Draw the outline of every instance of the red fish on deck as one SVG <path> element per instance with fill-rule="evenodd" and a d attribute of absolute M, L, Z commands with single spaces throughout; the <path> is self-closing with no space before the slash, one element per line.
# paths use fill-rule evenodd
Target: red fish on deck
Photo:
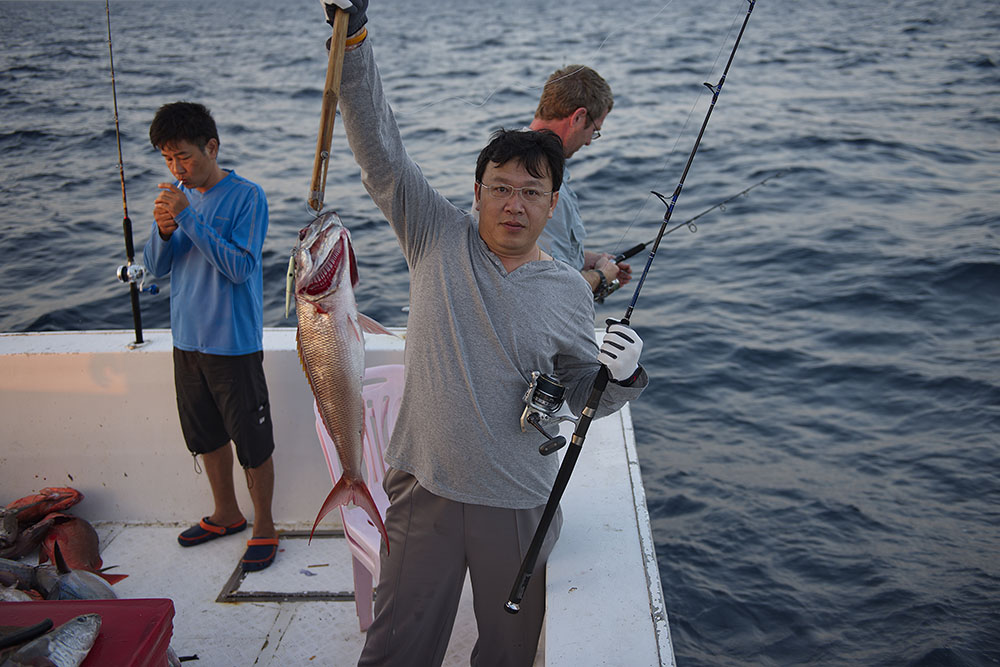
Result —
<path fill-rule="evenodd" d="M 57 543 L 67 567 L 74 570 L 83 570 L 91 572 L 105 579 L 108 583 L 113 584 L 127 577 L 128 575 L 102 573 L 103 563 L 100 555 L 98 535 L 92 525 L 84 519 L 66 514 L 49 515 L 53 518 L 51 526 L 42 541 L 39 554 L 39 563 L 44 563 L 50 560 L 56 563 L 55 548 Z"/>
<path fill-rule="evenodd" d="M 29 495 L 9 503 L 4 509 L 5 513 L 15 512 L 18 525 L 23 528 L 40 520 L 50 513 L 63 511 L 80 502 L 83 498 L 83 494 L 75 489 L 67 487 L 47 487 L 34 494 Z"/>

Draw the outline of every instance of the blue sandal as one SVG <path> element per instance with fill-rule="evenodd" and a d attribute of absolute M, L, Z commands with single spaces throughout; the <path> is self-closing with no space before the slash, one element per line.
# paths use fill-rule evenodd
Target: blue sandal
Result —
<path fill-rule="evenodd" d="M 179 544 L 184 547 L 188 547 L 197 545 L 225 536 L 243 531 L 247 526 L 247 522 L 245 518 L 229 526 L 219 526 L 210 522 L 208 517 L 204 517 L 198 524 L 182 532 L 178 537 Z"/>
<path fill-rule="evenodd" d="M 275 558 L 279 542 L 279 538 L 263 538 L 255 537 L 247 541 L 248 547 L 241 561 L 242 569 L 247 572 L 263 570 L 271 565 Z"/>

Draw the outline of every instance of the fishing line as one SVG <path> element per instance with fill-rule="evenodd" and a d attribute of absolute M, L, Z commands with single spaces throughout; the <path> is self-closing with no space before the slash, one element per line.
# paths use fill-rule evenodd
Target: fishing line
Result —
<path fill-rule="evenodd" d="M 679 144 L 680 140 L 684 135 L 691 120 L 698 106 L 705 95 L 705 91 L 701 88 L 689 111 L 680 129 L 675 136 L 674 144 L 665 155 L 660 169 L 656 172 L 657 176 L 667 171 L 668 165 Z M 635 214 L 627 225 L 616 243 L 611 247 L 615 251 L 622 246 L 626 237 L 636 224 L 650 200 L 655 196 L 653 192 L 649 192 L 637 208 Z M 703 79 L 708 80 L 716 69 L 725 49 L 725 45 L 729 43 L 732 32 L 743 12 L 737 10 L 717 53 L 716 58 Z M 612 252 L 611 254 L 618 255 L 623 253 Z M 740 8 L 744 0 L 740 0 L 739 4 Z M 666 9 L 666 5 L 661 12 Z"/>
<path fill-rule="evenodd" d="M 663 237 L 682 227 L 688 227 L 692 233 L 697 232 L 697 226 L 693 223 L 715 209 L 725 210 L 725 205 L 730 202 L 740 197 L 748 194 L 749 192 L 773 179 L 778 178 L 785 172 L 779 171 L 757 182 L 735 194 L 702 211 L 694 216 L 665 231 Z M 649 241 L 632 247 L 615 256 L 615 263 L 620 262 L 637 254 L 646 248 L 646 246 L 654 241 Z"/>
<path fill-rule="evenodd" d="M 528 93 L 540 91 L 544 88 L 544 84 L 535 86 L 523 86 L 502 84 L 498 85 L 477 102 L 460 96 L 448 96 L 405 110 L 397 110 L 397 116 L 416 114 L 447 102 L 459 102 L 467 106 L 482 109 L 501 89 L 508 88 Z M 648 18 L 637 22 L 632 20 L 622 27 L 608 32 L 592 54 L 588 54 L 588 59 L 593 62 L 614 36 L 625 33 L 636 25 L 652 25 L 674 4 L 674 0 L 667 0 Z M 675 136 L 673 144 L 665 154 L 660 168 L 654 172 L 654 178 L 658 179 L 668 168 L 674 154 L 705 94 L 704 90 L 700 90 L 691 105 L 682 125 Z M 650 191 L 636 208 L 634 213 L 611 248 L 611 255 L 621 255 L 617 250 L 624 246 L 625 240 L 632 230 L 636 226 L 648 203 L 655 195 Z M 714 61 L 703 78 L 707 80 L 716 69 L 743 11 L 737 10 L 718 49 Z M 739 0 L 738 6 L 742 7 L 743 0 Z M 567 77 L 573 73 L 567 73 Z"/>
<path fill-rule="evenodd" d="M 520 609 L 520 605 L 534 570 L 541 548 L 582 448 L 590 425 L 595 417 L 602 397 L 610 378 L 607 366 L 601 365 L 583 411 L 577 421 L 573 435 L 558 472 L 550 495 L 536 530 L 505 604 L 505 611 L 516 614 Z M 670 199 L 656 193 L 667 207 L 658 235 L 654 242 L 643 271 L 639 278 L 631 301 L 621 322 L 627 326 L 661 240 L 666 231 L 673 211 L 702 140 L 716 103 L 720 94 L 757 0 L 746 0 L 749 4 L 741 28 L 730 53 L 727 63 L 717 84 L 705 84 L 713 93 L 712 100 L 673 194 Z"/>

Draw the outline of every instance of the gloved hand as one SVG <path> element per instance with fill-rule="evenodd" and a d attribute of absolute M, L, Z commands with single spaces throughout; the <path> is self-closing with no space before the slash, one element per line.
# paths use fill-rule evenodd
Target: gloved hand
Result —
<path fill-rule="evenodd" d="M 609 374 L 613 380 L 620 382 L 631 378 L 638 368 L 638 362 L 642 347 L 642 341 L 633 329 L 622 323 L 609 318 L 606 322 L 607 327 L 597 359 L 601 363 L 608 368 Z"/>
<path fill-rule="evenodd" d="M 324 7 L 327 17 L 327 21 L 332 27 L 334 19 L 335 11 L 338 7 L 351 15 L 348 22 L 347 36 L 351 36 L 357 33 L 367 23 L 367 17 L 366 12 L 368 5 L 368 0 L 320 0 Z"/>

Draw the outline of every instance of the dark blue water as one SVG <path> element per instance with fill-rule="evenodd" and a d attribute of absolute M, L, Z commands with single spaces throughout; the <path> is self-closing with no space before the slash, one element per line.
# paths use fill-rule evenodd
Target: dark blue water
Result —
<path fill-rule="evenodd" d="M 654 383 L 632 410 L 676 654 L 681 665 L 994 665 L 1000 663 L 1000 53 L 1000 5 L 994 0 L 826 0 L 760 0 L 673 216 L 677 223 L 774 173 L 782 175 L 699 220 L 697 234 L 683 228 L 665 238 L 631 320 L 647 341 L 643 357 Z M 493 128 L 527 124 L 546 76 L 564 63 L 588 63 L 609 79 L 617 99 L 600 139 L 570 162 L 595 249 L 619 250 L 654 237 L 664 209 L 647 191 L 673 192 L 708 105 L 704 81 L 718 81 L 747 0 L 635 0 L 622 9 L 592 0 L 571 3 L 372 0 L 370 31 L 408 147 L 433 183 L 460 206 L 471 201 L 475 156 Z M 128 292 L 113 276 L 126 257 L 103 2 L 0 2 L 0 331 L 131 328 Z M 223 164 L 264 185 L 271 204 L 271 229 L 266 247 L 267 326 L 293 326 L 282 316 L 285 266 L 296 231 L 309 219 L 306 206 L 325 70 L 325 27 L 316 1 L 156 2 L 136 0 L 112 3 L 112 27 L 128 203 L 139 251 L 148 237 L 155 186 L 168 175 L 145 135 L 156 106 L 179 98 L 204 101 L 220 121 Z M 359 307 L 388 325 L 405 325 L 408 282 L 401 253 L 366 195 L 338 125 L 326 199 L 352 229 L 362 271 Z M 168 280 L 159 296 L 142 297 L 144 325 L 168 326 Z M 599 307 L 598 318 L 623 314 L 631 290 Z"/>

